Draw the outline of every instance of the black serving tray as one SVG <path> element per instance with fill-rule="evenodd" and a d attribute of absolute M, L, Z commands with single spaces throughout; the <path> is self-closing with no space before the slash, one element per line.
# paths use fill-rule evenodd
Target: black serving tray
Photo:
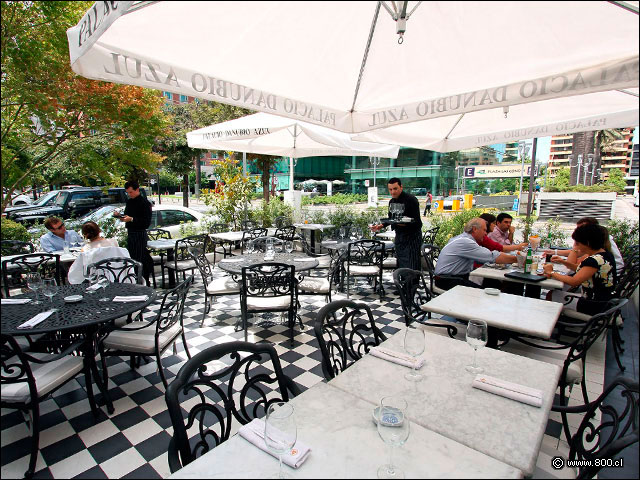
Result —
<path fill-rule="evenodd" d="M 415 221 L 412 217 L 410 221 L 396 220 L 395 220 L 388 218 L 383 218 L 380 220 L 382 224 L 394 225 L 399 224 L 404 224 L 415 223 Z"/>

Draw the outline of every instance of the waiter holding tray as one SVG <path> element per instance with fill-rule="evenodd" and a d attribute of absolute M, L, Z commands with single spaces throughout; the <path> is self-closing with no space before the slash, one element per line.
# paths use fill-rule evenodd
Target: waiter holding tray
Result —
<path fill-rule="evenodd" d="M 408 223 L 399 223 L 384 221 L 380 224 L 371 226 L 372 232 L 378 232 L 389 224 L 396 233 L 395 240 L 394 239 L 397 262 L 397 268 L 408 268 L 420 271 L 421 269 L 420 253 L 422 242 L 422 225 L 419 202 L 415 196 L 403 192 L 402 182 L 399 178 L 393 177 L 388 182 L 388 189 L 392 198 L 389 203 L 389 212 L 395 209 L 392 205 L 401 204 L 404 208 L 402 216 Z M 411 221 L 407 220 L 411 217 Z"/>

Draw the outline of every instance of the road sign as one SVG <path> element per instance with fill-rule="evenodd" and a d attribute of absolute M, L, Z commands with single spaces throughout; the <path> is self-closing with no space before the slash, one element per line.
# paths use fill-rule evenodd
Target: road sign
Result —
<path fill-rule="evenodd" d="M 370 183 L 370 179 L 369 181 L 368 179 L 364 181 L 365 187 L 369 187 Z"/>
<path fill-rule="evenodd" d="M 497 178 L 520 177 L 522 170 L 522 164 L 512 164 L 510 165 L 481 165 L 469 166 L 464 168 L 464 178 Z M 531 170 L 531 164 L 525 164 L 524 172 L 524 176 L 529 177 Z M 535 175 L 538 176 L 538 165 L 536 165 Z"/>

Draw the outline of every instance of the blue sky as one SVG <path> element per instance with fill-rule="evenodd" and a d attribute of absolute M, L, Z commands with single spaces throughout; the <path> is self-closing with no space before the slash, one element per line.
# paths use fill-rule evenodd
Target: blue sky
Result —
<path fill-rule="evenodd" d="M 536 162 L 546 163 L 548 161 L 550 148 L 551 137 L 542 137 L 538 139 L 537 145 Z M 634 131 L 633 144 L 638 143 L 639 130 L 637 126 Z M 525 142 L 532 143 L 533 139 L 527 139 Z"/>

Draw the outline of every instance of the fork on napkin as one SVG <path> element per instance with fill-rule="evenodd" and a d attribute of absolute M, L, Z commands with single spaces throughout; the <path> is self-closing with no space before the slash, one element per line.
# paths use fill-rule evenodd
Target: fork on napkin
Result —
<path fill-rule="evenodd" d="M 136 296 L 115 296 L 112 301 L 117 302 L 139 302 L 148 300 L 148 296 L 146 295 L 140 295 Z"/>
<path fill-rule="evenodd" d="M 44 311 L 46 312 L 41 312 L 36 315 L 29 320 L 16 327 L 22 329 L 32 328 L 48 318 L 54 311 Z"/>
<path fill-rule="evenodd" d="M 425 361 L 424 357 L 415 358 L 407 354 L 394 351 L 378 346 L 370 349 L 369 353 L 374 356 L 394 363 L 412 368 L 419 369 L 424 365 Z"/>
<path fill-rule="evenodd" d="M 19 305 L 28 303 L 32 300 L 27 298 L 20 299 L 4 298 L 0 300 L 0 304 L 3 305 Z"/>
<path fill-rule="evenodd" d="M 273 456 L 277 458 L 277 455 L 268 449 L 264 440 L 265 430 L 265 423 L 263 419 L 255 419 L 243 426 L 238 430 L 238 434 L 257 447 Z M 293 468 L 297 468 L 301 466 L 307 458 L 311 452 L 311 448 L 304 444 L 298 439 L 289 453 L 282 456 L 282 462 Z M 276 432 L 274 431 L 272 435 Z"/>
<path fill-rule="evenodd" d="M 542 407 L 542 391 L 537 389 L 525 386 L 512 382 L 496 378 L 481 374 L 477 374 L 472 385 L 473 387 L 527 404 L 537 407 Z"/>

